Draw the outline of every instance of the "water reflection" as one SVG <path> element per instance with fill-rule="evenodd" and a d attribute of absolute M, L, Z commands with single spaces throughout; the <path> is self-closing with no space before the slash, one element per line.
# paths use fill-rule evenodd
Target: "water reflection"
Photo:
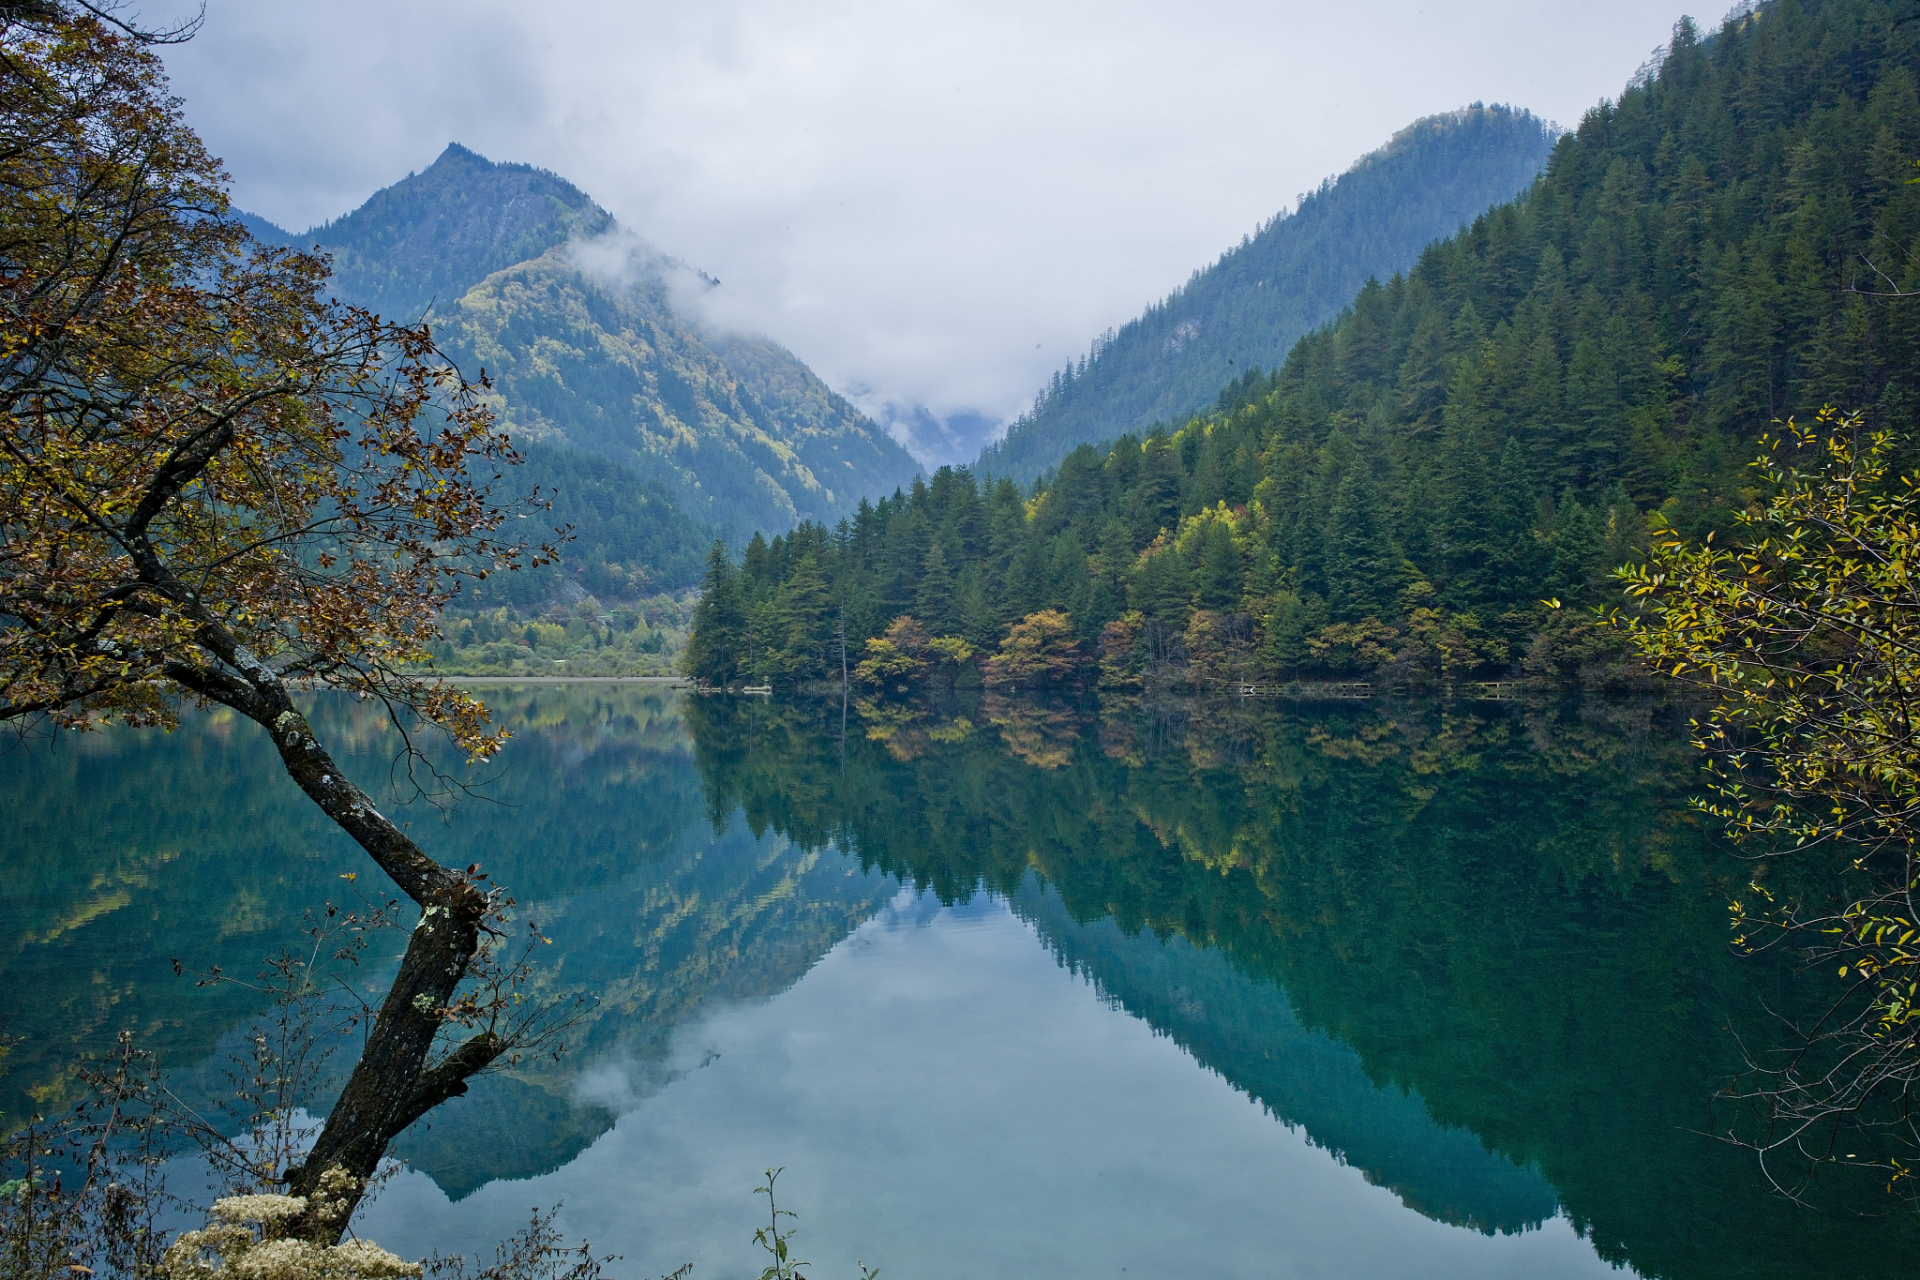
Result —
<path fill-rule="evenodd" d="M 369 1232 L 408 1247 L 472 1246 L 535 1200 L 567 1199 L 573 1224 L 659 1271 L 692 1257 L 724 1275 L 743 1265 L 754 1171 L 785 1162 L 819 1262 L 858 1254 L 896 1273 L 1338 1270 L 1346 1274 L 1575 1274 L 1604 1260 L 1671 1277 L 1889 1275 L 1918 1241 L 1908 1219 L 1788 1210 L 1760 1189 L 1748 1156 L 1696 1135 L 1720 1122 L 1708 1103 L 1734 1065 L 1727 1027 L 1751 1028 L 1762 997 L 1790 1000 L 1789 976 L 1727 954 L 1723 888 L 1734 873 L 1679 803 L 1694 777 L 1677 727 L 1647 706 L 1348 708 L 955 705 L 902 724 L 840 728 L 840 708 L 711 699 L 625 686 L 490 689 L 515 737 L 485 803 L 416 811 L 416 834 L 448 860 L 484 862 L 554 939 L 543 981 L 600 997 L 567 1057 L 490 1079 L 401 1140 L 413 1168 L 375 1209 Z M 131 1026 L 172 1064 L 199 1068 L 250 1012 L 240 991 L 197 991 L 167 964 L 249 966 L 361 862 L 310 810 L 244 723 L 214 714 L 175 735 L 75 735 L 0 758 L 6 947 L 0 1010 L 17 1044 L 0 1087 L 8 1116 L 62 1096 L 61 1062 Z M 385 777 L 393 745 L 379 717 L 345 700 L 322 700 L 315 721 L 364 781 Z"/>
<path fill-rule="evenodd" d="M 1417 1093 L 1376 1085 L 1353 1050 L 1301 1024 L 1281 989 L 1240 971 L 1219 952 L 1197 948 L 1178 935 L 1161 942 L 1148 933 L 1125 934 L 1110 918 L 1083 924 L 1073 920 L 1061 900 L 1031 877 L 1011 899 L 1014 911 L 1032 925 L 1062 966 L 1086 977 L 1109 1001 L 1170 1039 L 1283 1122 L 1293 1127 L 1425 1216 L 1490 1234 L 1520 1232 L 1540 1227 L 1558 1212 L 1558 1196 L 1537 1170 L 1490 1154 L 1470 1130 L 1436 1125 Z"/>
<path fill-rule="evenodd" d="M 984 895 L 959 908 L 907 892 L 869 921 L 779 1000 L 721 1006 L 684 1030 L 673 1063 L 681 1078 L 633 1108 L 577 1162 L 542 1179 L 491 1186 L 452 1204 L 425 1178 L 405 1178 L 387 1191 L 366 1229 L 415 1252 L 524 1212 L 529 1204 L 564 1200 L 567 1227 L 622 1255 L 634 1275 L 654 1275 L 691 1260 L 698 1275 L 751 1276 L 743 1245 L 756 1223 L 750 1171 L 784 1161 L 783 1202 L 800 1213 L 799 1251 L 820 1275 L 854 1275 L 856 1259 L 923 1280 L 983 1276 L 1171 1276 L 1564 1277 L 1614 1274 L 1561 1218 L 1520 1234 L 1480 1234 L 1408 1212 L 1395 1196 L 1276 1121 L 1223 1077 L 1197 1069 L 1183 1050 L 1058 966 L 1019 917 Z M 1331 1063 L 1334 1094 L 1350 1083 L 1378 1097 L 1351 1064 Z M 1280 1044 L 1279 1054 L 1313 1070 L 1315 1046 Z M 1434 1132 L 1415 1104 L 1402 1120 Z M 1491 1162 L 1469 1137 L 1461 1154 Z"/>
<path fill-rule="evenodd" d="M 1815 978 L 1729 953 L 1724 910 L 1729 888 L 1752 873 L 1717 847 L 1683 804 L 1697 780 L 1679 712 L 1626 704 L 1269 708 L 1229 703 L 1032 710 L 999 729 L 902 753 L 856 732 L 841 751 L 836 713 L 796 706 L 760 709 L 713 699 L 688 710 L 709 797 L 807 845 L 835 841 L 863 861 L 957 902 L 984 885 L 1016 901 L 1034 874 L 1058 894 L 1067 919 L 1185 942 L 1282 991 L 1299 1022 L 1347 1046 L 1372 1085 L 1416 1095 L 1439 1127 L 1466 1130 L 1493 1156 L 1540 1173 L 1603 1258 L 1651 1274 L 1692 1277 L 1885 1275 L 1902 1269 L 1917 1233 L 1877 1186 L 1822 1186 L 1823 1211 L 1789 1209 L 1762 1187 L 1749 1154 L 1702 1136 L 1733 1121 L 1711 1101 L 1739 1066 L 1733 1032 L 1759 1044 Z M 1182 1023 L 1175 983 L 1166 978 L 1125 1003 L 1283 1117 L 1297 1117 L 1411 1205 L 1449 1220 L 1501 1224 L 1531 1216 L 1524 1191 L 1484 1172 L 1433 1175 L 1434 1163 L 1346 1138 L 1338 1124 L 1290 1100 L 1296 1077 L 1270 1068 L 1264 1035 Z"/>

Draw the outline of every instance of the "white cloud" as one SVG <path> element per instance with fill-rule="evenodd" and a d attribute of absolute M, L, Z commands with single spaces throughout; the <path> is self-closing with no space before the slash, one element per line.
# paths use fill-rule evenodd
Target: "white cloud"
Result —
<path fill-rule="evenodd" d="M 1458 0 L 1363 0 L 1342 6 L 1299 0 L 1102 0 L 707 0 L 555 0 L 539 7 L 491 0 L 321 0 L 297 6 L 265 0 L 209 0 L 203 35 L 167 56 L 190 118 L 231 168 L 240 205 L 298 229 L 345 211 L 457 140 L 494 159 L 535 162 L 578 182 L 649 243 L 723 280 L 727 322 L 763 329 L 864 402 L 1008 417 L 1096 332 L 1125 321 L 1270 215 L 1416 117 L 1477 100 L 1512 102 L 1567 124 L 1620 88 L 1679 15 L 1671 0 Z"/>

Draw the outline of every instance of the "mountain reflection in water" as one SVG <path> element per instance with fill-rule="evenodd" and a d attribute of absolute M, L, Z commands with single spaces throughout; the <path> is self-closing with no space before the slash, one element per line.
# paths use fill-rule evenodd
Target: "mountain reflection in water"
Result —
<path fill-rule="evenodd" d="M 372 1211 L 367 1233 L 403 1247 L 476 1247 L 534 1200 L 567 1199 L 570 1223 L 604 1244 L 644 1221 L 643 1260 L 695 1257 L 724 1275 L 743 1258 L 755 1171 L 788 1163 L 816 1262 L 857 1253 L 901 1276 L 994 1271 L 997 1255 L 953 1256 L 1012 1177 L 966 1152 L 970 1133 L 1015 1121 L 1031 1167 L 1061 1162 L 1049 1181 L 1004 1206 L 995 1246 L 1072 1273 L 1107 1270 L 1100 1238 L 1180 1239 L 1206 1219 L 1192 1273 L 1386 1266 L 1365 1249 L 1400 1248 L 1408 1275 L 1454 1271 L 1447 1248 L 1328 1207 L 1311 1248 L 1301 1211 L 1345 1176 L 1326 1156 L 1286 1186 L 1231 1186 L 1295 1158 L 1268 1147 L 1197 1161 L 1211 1134 L 1298 1133 L 1418 1214 L 1508 1253 L 1460 1253 L 1457 1273 L 1576 1274 L 1603 1260 L 1670 1277 L 1893 1275 L 1920 1237 L 1883 1197 L 1860 1200 L 1875 1216 L 1791 1208 L 1764 1190 L 1749 1154 L 1710 1140 L 1713 1095 L 1739 1064 L 1730 1033 L 1761 1028 L 1760 999 L 1790 1000 L 1789 970 L 1728 952 L 1724 892 L 1746 870 L 1712 845 L 1683 806 L 1697 776 L 1673 717 L 1640 705 L 1307 708 L 1217 704 L 1089 709 L 989 701 L 841 734 L 841 708 L 587 685 L 486 690 L 514 737 L 482 802 L 418 811 L 415 830 L 444 859 L 485 864 L 557 944 L 541 953 L 543 984 L 599 998 L 564 1058 L 487 1079 L 397 1144 L 414 1167 Z M 245 971 L 365 861 L 306 805 L 244 722 L 207 714 L 174 734 L 66 735 L 1 756 L 5 1031 L 17 1039 L 0 1091 L 8 1117 L 64 1097 L 63 1063 L 130 1027 L 193 1087 L 212 1087 L 219 1047 L 252 1013 L 241 989 L 197 990 L 167 963 Z M 365 784 L 383 779 L 395 744 L 369 707 L 323 697 L 314 721 Z M 836 1121 L 756 1109 L 755 1097 L 838 1075 L 862 1084 L 871 1111 Z M 1129 1182 L 1097 1177 L 1099 1100 L 1119 1134 L 1161 1144 Z M 943 1145 L 854 1137 L 907 1098 Z M 885 1019 L 863 1024 L 850 1006 L 887 982 L 941 984 Z M 998 941 L 974 958 L 901 930 L 919 917 L 939 936 L 968 922 Z M 1271 1117 L 1232 1118 L 1195 1062 Z M 1198 1107 L 1186 1150 L 1154 1126 Z M 1037 1058 L 1016 1037 L 1082 1028 Z M 675 1210 L 727 1219 L 713 1244 Z M 971 965 L 1005 977 L 961 1001 Z M 1055 979 L 1023 966 L 1038 939 Z M 927 1076 L 968 1063 L 944 1093 Z M 1014 1230 L 1022 1210 L 1055 1227 Z M 945 1198 L 914 1211 L 910 1189 Z M 1170 1041 L 1182 1069 L 1153 1057 Z"/>

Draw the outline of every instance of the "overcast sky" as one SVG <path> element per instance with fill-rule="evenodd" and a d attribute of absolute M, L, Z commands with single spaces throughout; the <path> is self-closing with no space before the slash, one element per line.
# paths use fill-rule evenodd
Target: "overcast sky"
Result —
<path fill-rule="evenodd" d="M 1416 118 L 1479 100 L 1512 103 L 1567 126 L 1619 89 L 1669 32 L 1685 0 L 1162 0 L 544 0 L 208 0 L 202 34 L 166 56 L 190 120 L 232 171 L 236 203 L 297 231 L 346 211 L 458 141 L 493 159 L 532 162 L 574 180 L 641 236 L 722 279 L 730 316 L 781 341 L 872 413 L 890 402 L 1004 420 L 1019 412 L 1050 371 L 1185 279 L 1258 224 Z M 158 20 L 183 0 L 147 0 L 146 17 Z M 1694 16 L 1715 27 L 1721 6 Z"/>

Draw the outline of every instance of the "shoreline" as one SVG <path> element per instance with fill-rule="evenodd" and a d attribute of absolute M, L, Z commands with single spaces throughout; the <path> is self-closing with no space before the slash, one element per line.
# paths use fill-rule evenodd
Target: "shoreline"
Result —
<path fill-rule="evenodd" d="M 691 687 L 691 682 L 684 677 L 676 676 L 553 676 L 469 675 L 440 674 L 438 678 L 449 684 L 536 684 L 547 685 L 570 684 L 644 684 Z"/>

